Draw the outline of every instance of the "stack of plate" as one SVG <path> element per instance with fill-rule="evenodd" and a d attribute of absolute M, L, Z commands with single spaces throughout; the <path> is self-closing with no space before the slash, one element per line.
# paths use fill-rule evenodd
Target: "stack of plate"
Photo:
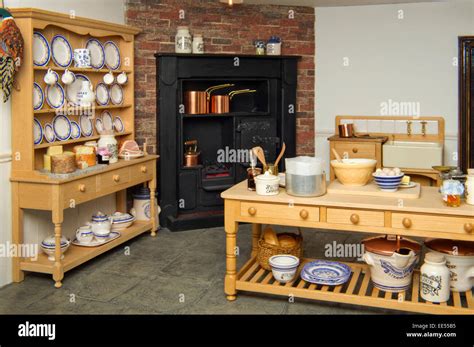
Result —
<path fill-rule="evenodd" d="M 304 266 L 301 272 L 301 278 L 306 281 L 311 283 L 323 285 L 327 285 L 334 286 L 343 284 L 349 280 L 351 273 L 351 269 L 348 265 L 335 261 L 317 260 L 308 263 Z"/>

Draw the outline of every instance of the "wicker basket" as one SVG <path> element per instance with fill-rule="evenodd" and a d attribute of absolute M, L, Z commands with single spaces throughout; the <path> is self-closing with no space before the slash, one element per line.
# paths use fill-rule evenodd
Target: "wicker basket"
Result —
<path fill-rule="evenodd" d="M 290 233 L 280 233 L 277 235 L 290 235 L 295 238 L 296 244 L 294 247 L 283 247 L 270 244 L 265 242 L 263 238 L 263 232 L 258 242 L 258 246 L 257 259 L 261 267 L 265 269 L 270 271 L 271 267 L 269 264 L 269 259 L 273 256 L 279 254 L 289 254 L 297 257 L 301 260 L 303 253 L 302 243 L 303 239 L 302 234 L 300 228 L 298 228 L 298 234 Z"/>

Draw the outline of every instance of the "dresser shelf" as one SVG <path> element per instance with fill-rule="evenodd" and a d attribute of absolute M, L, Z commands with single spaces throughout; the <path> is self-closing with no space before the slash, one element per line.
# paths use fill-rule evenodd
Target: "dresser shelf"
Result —
<path fill-rule="evenodd" d="M 100 137 L 100 135 L 93 135 L 95 136 L 85 137 L 81 137 L 77 139 L 62 141 L 57 141 L 49 143 L 42 143 L 38 145 L 35 146 L 35 149 L 41 149 L 59 145 L 65 145 L 79 143 L 90 141 L 98 140 Z M 129 132 L 115 133 L 115 137 L 121 137 L 130 135 L 133 133 L 128 131 Z"/>
<path fill-rule="evenodd" d="M 119 109 L 129 108 L 133 105 L 129 104 L 125 104 L 117 105 L 109 104 L 111 105 L 99 106 L 94 106 L 86 108 L 87 107 L 79 107 L 61 108 L 57 109 L 47 108 L 33 111 L 35 115 L 39 114 L 62 113 L 69 114 L 73 113 L 76 114 L 80 114 L 89 111 L 96 110 Z"/>

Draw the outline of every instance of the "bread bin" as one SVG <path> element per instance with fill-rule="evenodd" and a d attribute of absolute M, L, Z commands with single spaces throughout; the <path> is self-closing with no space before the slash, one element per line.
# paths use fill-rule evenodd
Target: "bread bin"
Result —
<path fill-rule="evenodd" d="M 285 159 L 285 165 L 286 169 L 285 178 L 285 184 L 286 190 L 289 195 L 305 197 L 314 197 L 324 195 L 326 192 L 326 175 L 322 168 L 322 161 L 320 158 L 303 156 Z"/>

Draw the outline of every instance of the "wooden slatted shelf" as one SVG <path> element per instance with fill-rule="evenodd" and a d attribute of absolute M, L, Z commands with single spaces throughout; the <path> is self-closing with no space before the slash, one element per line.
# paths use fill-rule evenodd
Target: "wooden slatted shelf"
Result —
<path fill-rule="evenodd" d="M 446 303 L 438 304 L 424 301 L 419 295 L 419 271 L 415 269 L 412 289 L 408 291 L 399 293 L 385 292 L 374 287 L 370 281 L 370 271 L 368 265 L 356 263 L 345 263 L 353 269 L 349 281 L 342 285 L 336 286 L 328 286 L 311 284 L 301 279 L 299 275 L 305 263 L 313 259 L 304 259 L 299 266 L 295 280 L 282 285 L 274 279 L 271 272 L 260 267 L 254 256 L 247 262 L 237 274 L 236 289 L 238 290 L 287 296 L 291 295 L 295 297 L 325 301 L 336 302 L 413 312 L 437 314 L 474 314 L 474 304 L 472 291 L 460 293 L 456 292 L 451 292 L 451 299 Z"/>

